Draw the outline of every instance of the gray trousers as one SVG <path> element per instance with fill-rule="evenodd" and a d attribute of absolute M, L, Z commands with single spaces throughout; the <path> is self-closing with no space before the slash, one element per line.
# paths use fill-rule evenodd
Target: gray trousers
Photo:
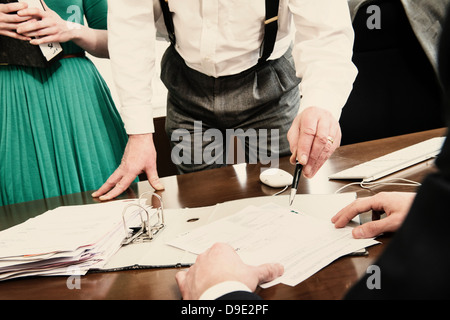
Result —
<path fill-rule="evenodd" d="M 296 76 L 293 61 L 290 50 L 280 58 L 249 69 L 239 74 L 216 78 L 207 76 L 189 67 L 171 45 L 164 54 L 161 64 L 161 78 L 168 90 L 166 125 L 166 130 L 172 146 L 172 159 L 181 174 L 232 164 L 236 156 L 239 163 L 243 153 L 247 163 L 278 164 L 278 157 L 290 154 L 289 146 L 286 135 L 298 111 L 300 100 L 299 86 L 300 80 Z M 235 141 L 236 136 L 241 142 L 241 149 L 236 149 L 229 145 Z M 237 154 L 233 154 L 235 149 Z"/>

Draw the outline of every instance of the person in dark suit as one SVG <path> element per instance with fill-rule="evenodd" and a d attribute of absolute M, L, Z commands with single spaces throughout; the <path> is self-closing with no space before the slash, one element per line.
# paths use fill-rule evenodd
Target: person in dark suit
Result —
<path fill-rule="evenodd" d="M 366 284 L 367 276 L 362 278 L 346 295 L 346 299 L 450 299 L 450 292 L 448 288 L 450 284 L 450 256 L 447 251 L 450 246 L 450 240 L 448 236 L 448 223 L 450 218 L 448 214 L 448 200 L 450 196 L 450 142 L 448 135 L 442 150 L 436 161 L 439 171 L 428 176 L 424 181 L 415 198 L 408 215 L 381 257 L 376 263 L 382 272 L 382 290 L 369 290 Z M 439 73 L 445 95 L 446 115 L 447 124 L 450 124 L 450 40 L 450 22 L 448 17 L 441 36 L 439 56 Z"/>
<path fill-rule="evenodd" d="M 403 196 L 404 206 L 395 210 L 395 216 L 399 216 L 402 222 L 393 227 L 387 223 L 376 232 L 392 231 L 397 228 L 395 235 L 386 249 L 375 263 L 381 272 L 381 289 L 370 289 L 367 285 L 369 274 L 360 279 L 346 294 L 345 299 L 450 299 L 450 262 L 448 228 L 450 217 L 448 212 L 450 193 L 450 141 L 448 135 L 441 152 L 436 161 L 437 172 L 426 177 L 416 196 L 409 196 L 399 193 L 381 199 L 385 210 L 399 204 L 398 200 Z M 187 271 L 181 271 L 175 276 L 184 299 L 261 299 L 253 292 L 259 283 L 270 281 L 284 273 L 282 266 L 277 264 L 269 264 L 256 267 L 245 265 L 231 247 L 225 244 L 217 244 L 198 257 L 194 265 Z M 439 56 L 439 71 L 446 102 L 446 121 L 450 124 L 450 22 L 448 18 L 441 36 Z M 380 197 L 371 197 L 365 205 L 368 209 L 379 202 Z"/>

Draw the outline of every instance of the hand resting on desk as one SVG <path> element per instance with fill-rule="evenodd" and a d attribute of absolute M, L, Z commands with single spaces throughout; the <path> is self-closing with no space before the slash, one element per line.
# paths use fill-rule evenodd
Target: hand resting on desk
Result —
<path fill-rule="evenodd" d="M 206 290 L 218 284 L 228 281 L 240 282 L 246 286 L 249 290 L 254 291 L 259 284 L 271 281 L 277 278 L 283 274 L 284 270 L 283 266 L 279 264 L 264 264 L 256 267 L 245 264 L 231 246 L 221 243 L 217 243 L 198 257 L 194 265 L 189 268 L 188 271 L 181 271 L 176 274 L 176 280 L 184 300 L 194 300 L 199 299 Z"/>
<path fill-rule="evenodd" d="M 353 238 L 371 238 L 379 235 L 384 232 L 392 232 L 397 230 L 402 224 L 409 211 L 416 194 L 415 193 L 399 192 L 382 192 L 370 197 L 362 198 L 356 200 L 338 212 L 330 221 L 335 224 L 336 228 L 342 228 L 358 214 L 371 210 L 385 212 L 387 216 L 386 218 L 369 222 L 357 227 L 353 231 Z"/>

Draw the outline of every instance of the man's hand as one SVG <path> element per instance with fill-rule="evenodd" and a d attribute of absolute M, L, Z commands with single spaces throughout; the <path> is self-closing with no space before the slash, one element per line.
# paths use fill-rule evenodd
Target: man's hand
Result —
<path fill-rule="evenodd" d="M 303 172 L 304 176 L 308 178 L 312 178 L 322 166 L 325 162 L 339 146 L 341 141 L 341 130 L 338 121 L 334 118 L 330 112 L 324 109 L 313 107 L 309 107 L 302 112 L 295 118 L 287 136 L 292 154 L 290 161 L 294 165 L 297 159 L 304 167 Z"/>
<path fill-rule="evenodd" d="M 130 135 L 124 153 L 121 164 L 102 186 L 102 187 L 91 195 L 94 197 L 100 197 L 100 200 L 109 200 L 115 198 L 126 190 L 138 175 L 144 172 L 146 173 L 148 180 L 152 187 L 157 190 L 162 190 L 164 187 L 159 179 L 156 166 L 156 152 L 153 141 L 153 134 L 148 134 Z"/>
<path fill-rule="evenodd" d="M 246 285 L 250 290 L 254 291 L 258 284 L 272 281 L 283 274 L 284 268 L 279 264 L 265 264 L 257 267 L 244 264 L 233 248 L 226 244 L 219 243 L 214 245 L 204 253 L 198 256 L 194 265 L 190 267 L 188 271 L 181 271 L 176 274 L 176 280 L 184 300 L 197 300 L 208 288 L 225 281 L 238 281 Z"/>
<path fill-rule="evenodd" d="M 357 199 L 337 213 L 330 221 L 334 223 L 336 228 L 342 228 L 358 214 L 371 210 L 382 212 L 386 212 L 387 218 L 366 223 L 353 229 L 353 234 L 354 238 L 371 238 L 379 235 L 384 232 L 394 232 L 401 226 L 408 213 L 416 194 L 417 193 L 397 192 L 381 192 L 374 196 Z"/>

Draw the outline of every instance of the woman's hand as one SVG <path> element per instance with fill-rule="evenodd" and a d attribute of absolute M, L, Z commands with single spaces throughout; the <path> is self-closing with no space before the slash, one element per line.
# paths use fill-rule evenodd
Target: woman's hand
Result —
<path fill-rule="evenodd" d="M 24 10 L 29 6 L 25 3 L 20 3 L 18 2 L 16 3 L 0 4 L 0 35 L 26 41 L 30 41 L 31 39 L 30 37 L 17 33 L 17 29 L 20 24 L 30 19 L 30 16 L 20 16 L 15 12 L 19 11 Z"/>
<path fill-rule="evenodd" d="M 17 29 L 17 33 L 31 40 L 30 44 L 37 45 L 55 42 L 63 43 L 72 41 L 80 47 L 96 57 L 105 58 L 109 57 L 107 42 L 107 31 L 93 29 L 78 23 L 66 21 L 60 17 L 57 13 L 52 10 L 42 1 L 45 10 L 41 10 L 36 8 L 28 8 L 18 11 L 17 15 L 22 18 L 26 18 L 25 22 L 18 24 Z"/>
<path fill-rule="evenodd" d="M 45 10 L 41 10 L 37 8 L 28 8 L 18 11 L 18 16 L 23 17 L 32 17 L 29 20 L 18 25 L 17 32 L 18 33 L 29 38 L 35 38 L 30 41 L 30 43 L 36 45 L 54 42 L 59 42 L 63 43 L 74 39 L 74 34 L 73 30 L 77 28 L 76 24 L 65 21 L 55 12 L 49 8 L 43 3 Z"/>

